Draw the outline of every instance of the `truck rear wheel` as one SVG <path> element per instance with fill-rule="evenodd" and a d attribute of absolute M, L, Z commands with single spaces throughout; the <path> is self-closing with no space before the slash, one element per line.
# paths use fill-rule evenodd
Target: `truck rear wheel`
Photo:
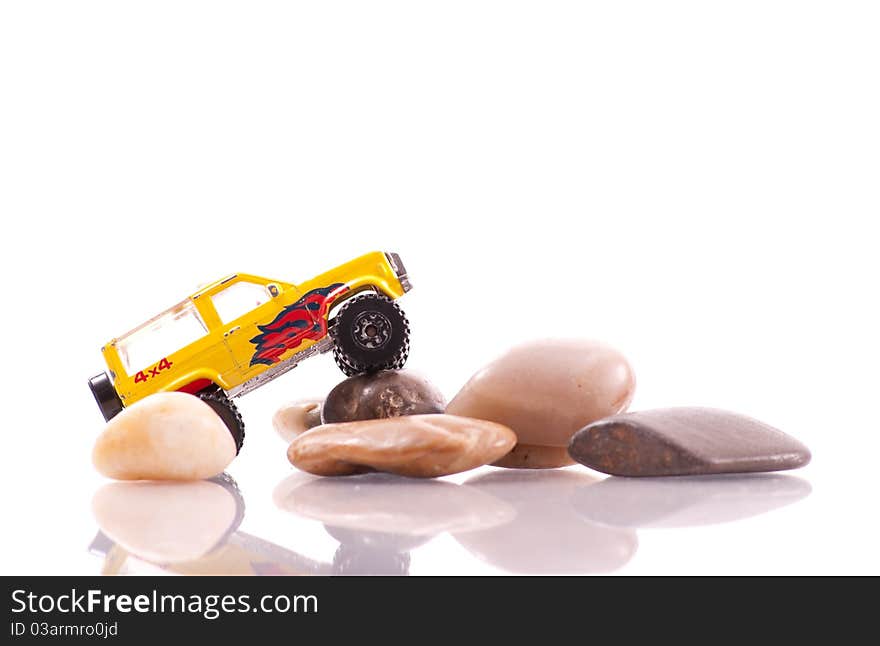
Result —
<path fill-rule="evenodd" d="M 228 428 L 235 442 L 237 455 L 240 451 L 244 442 L 245 432 L 244 423 L 240 413 L 235 405 L 229 398 L 223 390 L 216 386 L 212 386 L 197 393 L 197 396 L 214 410 Z"/>
<path fill-rule="evenodd" d="M 347 376 L 384 370 L 402 368 L 408 358 L 410 330 L 408 320 L 396 302 L 381 294 L 368 293 L 356 296 L 345 302 L 337 312 L 331 331 L 334 342 L 334 357 L 339 367 Z"/>

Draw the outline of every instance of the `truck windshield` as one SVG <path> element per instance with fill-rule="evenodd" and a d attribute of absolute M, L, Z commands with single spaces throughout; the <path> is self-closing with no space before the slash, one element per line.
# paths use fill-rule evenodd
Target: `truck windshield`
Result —
<path fill-rule="evenodd" d="M 188 299 L 161 314 L 117 340 L 116 346 L 127 374 L 142 370 L 204 336 L 207 330 L 198 313 L 193 302 Z"/>

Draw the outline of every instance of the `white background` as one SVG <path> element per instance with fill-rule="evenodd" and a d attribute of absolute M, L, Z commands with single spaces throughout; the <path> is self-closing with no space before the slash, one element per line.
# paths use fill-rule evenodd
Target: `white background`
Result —
<path fill-rule="evenodd" d="M 616 573 L 880 573 L 876 464 L 880 460 L 877 219 L 880 214 L 880 12 L 874 2 L 467 2 L 392 2 L 78 2 L 4 3 L 0 8 L 0 214 L 3 224 L 3 449 L 0 453 L 3 492 L 2 573 L 97 573 L 101 561 L 85 551 L 98 526 L 90 511 L 92 495 L 104 482 L 90 467 L 91 445 L 103 426 L 85 381 L 102 368 L 99 346 L 222 274 L 245 271 L 299 282 L 368 249 L 397 249 L 409 267 L 415 289 L 402 302 L 415 329 L 410 366 L 431 377 L 449 397 L 481 364 L 514 342 L 547 336 L 584 336 L 610 341 L 630 358 L 640 382 L 632 409 L 692 404 L 720 406 L 765 419 L 808 444 L 814 462 L 796 475 L 813 490 L 801 500 L 765 514 L 697 527 L 641 529 L 636 552 Z M 249 429 L 246 448 L 230 469 L 245 494 L 248 510 L 241 529 L 313 558 L 329 560 L 337 544 L 316 523 L 277 508 L 272 492 L 293 471 L 270 424 L 271 413 L 284 400 L 326 392 L 341 376 L 324 356 L 239 401 Z M 412 574 L 510 572 L 443 533 L 412 552 Z M 552 552 L 558 539 L 549 532 L 529 549 Z"/>

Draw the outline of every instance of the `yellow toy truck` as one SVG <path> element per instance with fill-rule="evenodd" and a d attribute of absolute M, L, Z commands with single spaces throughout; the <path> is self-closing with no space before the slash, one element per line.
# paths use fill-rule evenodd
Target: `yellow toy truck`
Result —
<path fill-rule="evenodd" d="M 298 285 L 247 274 L 234 274 L 206 286 L 169 309 L 100 348 L 108 369 L 89 380 L 89 386 L 106 421 L 126 407 L 155 392 L 180 391 L 198 396 L 218 413 L 232 433 L 239 451 L 244 439 L 244 424 L 232 399 L 251 391 L 294 368 L 301 360 L 332 349 L 337 365 L 347 375 L 404 367 L 409 351 L 409 321 L 395 301 L 411 288 L 403 262 L 397 253 L 370 252 Z"/>

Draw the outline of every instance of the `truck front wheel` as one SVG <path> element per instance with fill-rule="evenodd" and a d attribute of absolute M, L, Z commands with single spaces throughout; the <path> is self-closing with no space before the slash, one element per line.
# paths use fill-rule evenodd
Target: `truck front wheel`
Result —
<path fill-rule="evenodd" d="M 339 367 L 348 376 L 382 370 L 402 368 L 408 358 L 410 330 L 408 320 L 396 302 L 381 294 L 368 293 L 353 297 L 342 305 L 335 316 L 331 331 L 334 342 L 334 356 Z"/>

